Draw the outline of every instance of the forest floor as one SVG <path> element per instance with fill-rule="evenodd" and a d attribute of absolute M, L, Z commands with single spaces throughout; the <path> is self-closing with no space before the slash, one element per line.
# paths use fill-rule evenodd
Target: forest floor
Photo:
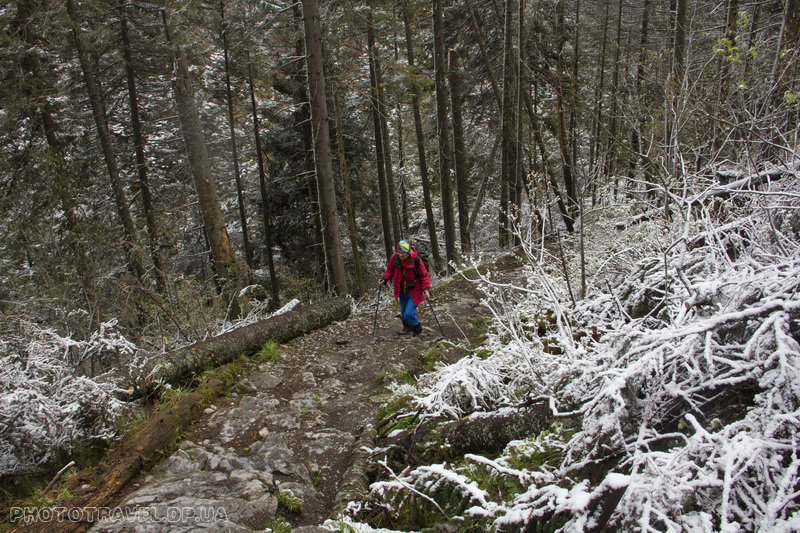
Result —
<path fill-rule="evenodd" d="M 373 446 L 377 413 L 390 397 L 389 384 L 420 373 L 433 357 L 445 363 L 452 363 L 483 342 L 489 310 L 480 303 L 484 296 L 477 284 L 460 277 L 434 286 L 432 302 L 443 336 L 427 302 L 417 308 L 424 332 L 417 337 L 404 334 L 390 290 L 382 291 L 376 329 L 373 334 L 374 312 L 364 312 L 281 346 L 278 360 L 262 364 L 193 425 L 174 454 L 132 483 L 115 519 L 97 523 L 92 531 L 190 531 L 203 530 L 250 531 L 268 528 L 310 532 L 340 510 L 359 486 L 358 473 L 351 468 L 363 445 Z M 522 263 L 515 257 L 504 257 L 490 268 L 505 278 L 517 277 Z"/>

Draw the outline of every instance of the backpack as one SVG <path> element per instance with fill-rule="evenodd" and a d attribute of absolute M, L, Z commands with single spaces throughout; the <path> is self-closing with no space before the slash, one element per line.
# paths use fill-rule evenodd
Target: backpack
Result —
<path fill-rule="evenodd" d="M 421 260 L 430 276 L 431 273 L 429 256 L 427 252 L 419 250 L 417 250 L 417 255 L 414 261 L 414 269 L 416 278 L 419 279 L 419 272 L 418 265 Z"/>

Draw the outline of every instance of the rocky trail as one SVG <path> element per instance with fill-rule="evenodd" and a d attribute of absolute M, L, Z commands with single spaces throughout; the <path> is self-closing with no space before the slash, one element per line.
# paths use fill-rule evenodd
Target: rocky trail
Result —
<path fill-rule="evenodd" d="M 405 372 L 419 370 L 420 355 L 444 340 L 427 304 L 421 305 L 418 310 L 424 329 L 419 337 L 399 333 L 402 325 L 396 317 L 399 308 L 383 290 L 376 331 L 373 336 L 373 312 L 364 312 L 281 346 L 279 361 L 261 364 L 230 393 L 205 411 L 205 415 L 190 429 L 174 453 L 134 481 L 111 519 L 97 523 L 91 531 L 262 531 L 281 518 L 297 532 L 312 532 L 366 487 L 364 476 L 358 473 L 359 448 L 374 445 L 374 425 L 379 407 L 388 399 L 386 386 Z M 434 309 L 448 343 L 439 346 L 440 359 L 450 363 L 481 342 L 483 332 L 474 326 L 490 313 L 481 303 L 482 294 L 473 283 L 460 279 L 433 290 Z M 511 258 L 499 267 L 508 273 L 520 266 Z"/>

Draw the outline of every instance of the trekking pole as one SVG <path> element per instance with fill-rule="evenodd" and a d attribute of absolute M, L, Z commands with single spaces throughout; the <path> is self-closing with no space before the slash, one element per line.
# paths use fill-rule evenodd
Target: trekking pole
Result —
<path fill-rule="evenodd" d="M 429 304 L 432 313 L 436 321 L 438 327 L 443 338 L 445 336 L 441 326 L 432 305 L 430 298 L 426 298 Z"/>
<path fill-rule="evenodd" d="M 378 313 L 380 298 L 381 291 L 383 284 L 380 284 L 379 287 L 378 294 L 376 302 L 376 306 L 374 318 L 373 329 L 372 335 L 374 336 L 376 330 Z"/>

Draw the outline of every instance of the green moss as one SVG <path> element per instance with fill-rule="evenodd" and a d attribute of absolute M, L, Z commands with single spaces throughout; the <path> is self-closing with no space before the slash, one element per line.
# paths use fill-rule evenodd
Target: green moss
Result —
<path fill-rule="evenodd" d="M 472 327 L 472 333 L 478 338 L 484 339 L 488 335 L 489 327 L 491 324 L 491 319 L 486 317 L 480 316 L 477 316 L 473 322 Z"/>
<path fill-rule="evenodd" d="M 253 357 L 254 361 L 259 364 L 268 362 L 275 363 L 280 361 L 280 356 L 279 352 L 280 346 L 275 340 L 268 340 Z"/>
<path fill-rule="evenodd" d="M 491 350 L 485 349 L 478 349 L 473 352 L 473 355 L 478 358 L 482 360 L 485 360 L 492 356 L 495 353 Z"/>
<path fill-rule="evenodd" d="M 411 402 L 413 398 L 411 395 L 403 395 L 392 399 L 381 407 L 378 412 L 378 421 L 380 422 L 398 412 L 406 409 L 411 406 Z"/>
<path fill-rule="evenodd" d="M 442 349 L 441 345 L 437 343 L 436 345 L 421 353 L 418 359 L 418 362 L 422 370 L 427 372 L 433 370 L 436 363 L 440 361 L 442 356 Z"/>

